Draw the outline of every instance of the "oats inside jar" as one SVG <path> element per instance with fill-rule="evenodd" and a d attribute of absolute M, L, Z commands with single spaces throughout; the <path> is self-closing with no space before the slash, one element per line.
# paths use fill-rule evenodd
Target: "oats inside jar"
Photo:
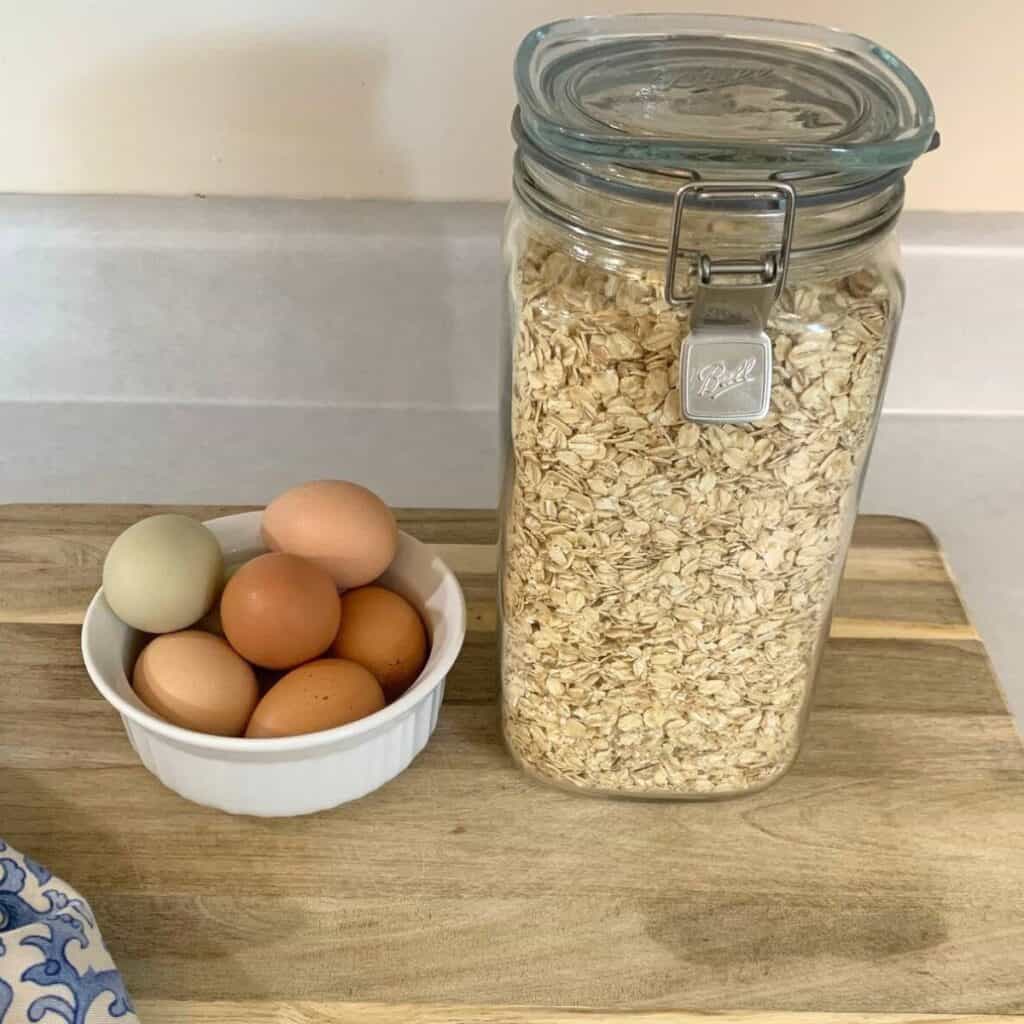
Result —
<path fill-rule="evenodd" d="M 873 428 L 899 296 L 868 258 L 855 269 L 786 286 L 768 323 L 774 361 L 769 415 L 755 422 L 717 425 L 684 421 L 680 412 L 679 357 L 689 331 L 688 310 L 664 302 L 664 277 L 656 269 L 608 268 L 578 259 L 539 233 L 523 242 L 511 270 L 514 317 L 509 467 L 502 516 L 502 695 L 504 732 L 520 764 L 547 779 L 590 790 L 639 795 L 727 795 L 764 786 L 789 766 L 795 755 L 855 509 L 858 483 Z"/>

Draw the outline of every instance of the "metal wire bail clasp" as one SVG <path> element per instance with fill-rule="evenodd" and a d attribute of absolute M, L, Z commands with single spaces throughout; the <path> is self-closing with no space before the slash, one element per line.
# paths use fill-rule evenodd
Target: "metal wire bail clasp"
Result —
<path fill-rule="evenodd" d="M 774 284 L 774 299 L 781 294 L 788 266 L 794 230 L 796 201 L 794 189 L 787 183 L 697 182 L 688 183 L 677 191 L 674 199 L 666 266 L 665 299 L 671 305 L 678 305 L 689 301 L 693 296 L 677 294 L 675 287 L 682 222 L 689 201 L 698 202 L 703 198 L 711 199 L 723 197 L 753 203 L 765 201 L 777 203 L 784 211 L 783 228 L 778 246 L 758 259 L 713 262 L 703 251 L 697 253 L 697 265 L 700 284 L 711 285 L 714 276 L 758 276 L 764 284 Z"/>
<path fill-rule="evenodd" d="M 790 185 L 779 183 L 763 184 L 695 182 L 676 192 L 666 269 L 665 298 L 670 305 L 679 305 L 691 297 L 677 294 L 675 282 L 682 218 L 691 196 L 696 203 L 706 198 L 727 197 L 741 204 L 741 209 L 759 212 L 764 202 L 781 206 L 785 214 L 779 243 L 754 258 L 714 261 L 706 252 L 697 251 L 697 276 L 689 318 L 689 331 L 680 348 L 680 407 L 684 418 L 696 422 L 742 424 L 765 418 L 770 408 L 774 349 L 766 330 L 770 313 L 783 288 L 789 260 L 795 215 L 795 193 Z"/>

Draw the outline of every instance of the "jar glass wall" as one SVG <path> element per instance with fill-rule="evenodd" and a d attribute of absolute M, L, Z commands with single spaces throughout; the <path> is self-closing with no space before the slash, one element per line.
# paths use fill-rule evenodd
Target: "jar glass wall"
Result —
<path fill-rule="evenodd" d="M 580 239 L 515 202 L 509 211 L 505 249 L 508 278 L 506 479 L 501 513 L 502 713 L 507 746 L 523 768 L 552 782 L 606 794 L 652 797 L 719 797 L 756 790 L 781 776 L 796 757 L 855 515 L 859 488 L 874 432 L 903 294 L 892 233 L 818 262 L 804 277 L 792 275 L 767 324 L 774 358 L 769 416 L 749 424 L 687 423 L 680 414 L 679 357 L 689 332 L 688 307 L 670 307 L 664 299 L 664 269 L 658 257 L 629 259 Z"/>

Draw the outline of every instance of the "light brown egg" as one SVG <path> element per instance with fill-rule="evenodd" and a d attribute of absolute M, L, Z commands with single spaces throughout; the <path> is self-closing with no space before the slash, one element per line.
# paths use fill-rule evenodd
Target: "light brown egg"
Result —
<path fill-rule="evenodd" d="M 427 659 L 428 645 L 426 630 L 418 611 L 403 597 L 381 586 L 375 585 L 351 590 L 341 596 L 342 612 L 340 630 L 330 650 L 335 656 L 352 660 L 369 670 L 379 682 L 389 703 L 407 690 L 420 674 Z"/>
<path fill-rule="evenodd" d="M 228 581 L 220 600 L 220 617 L 226 638 L 235 650 L 254 665 L 274 669 L 290 668 L 317 657 L 328 648 L 337 632 L 340 619 L 340 604 L 334 581 L 326 571 L 311 562 L 290 554 L 272 553 L 260 556 L 244 564 Z"/>
<path fill-rule="evenodd" d="M 397 551 L 398 531 L 393 514 L 380 498 L 359 484 L 325 479 L 298 486 L 279 496 L 267 506 L 262 518 L 262 534 L 264 542 L 271 550 L 291 553 L 312 560 L 326 569 L 343 590 L 370 583 L 388 568 Z"/>
<path fill-rule="evenodd" d="M 228 736 L 241 736 L 260 696 L 253 669 L 220 637 L 197 629 L 158 636 L 145 647 L 135 663 L 132 681 L 135 692 L 151 711 L 173 724 L 200 732 Z"/>
<path fill-rule="evenodd" d="M 251 738 L 263 738 L 298 735 L 325 730 L 356 721 L 384 708 L 385 700 L 380 686 L 370 672 L 353 662 L 339 659 L 322 659 L 296 668 L 279 680 L 263 697 L 252 714 L 245 735 Z"/>

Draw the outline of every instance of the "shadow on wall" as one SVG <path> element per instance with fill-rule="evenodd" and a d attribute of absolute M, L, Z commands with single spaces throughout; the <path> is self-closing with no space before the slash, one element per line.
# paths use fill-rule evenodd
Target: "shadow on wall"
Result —
<path fill-rule="evenodd" d="M 74 175 L 83 167 L 87 176 L 128 182 L 152 180 L 153 151 L 164 153 L 167 182 L 154 181 L 153 192 L 180 193 L 180 181 L 189 180 L 192 193 L 267 195 L 342 195 L 384 175 L 395 195 L 407 187 L 408 169 L 401 150 L 377 133 L 377 98 L 388 71 L 388 54 L 382 44 L 371 37 L 324 38 L 234 34 L 184 39 L 133 54 L 76 83 L 55 113 L 53 139 L 72 151 L 58 158 Z"/>

